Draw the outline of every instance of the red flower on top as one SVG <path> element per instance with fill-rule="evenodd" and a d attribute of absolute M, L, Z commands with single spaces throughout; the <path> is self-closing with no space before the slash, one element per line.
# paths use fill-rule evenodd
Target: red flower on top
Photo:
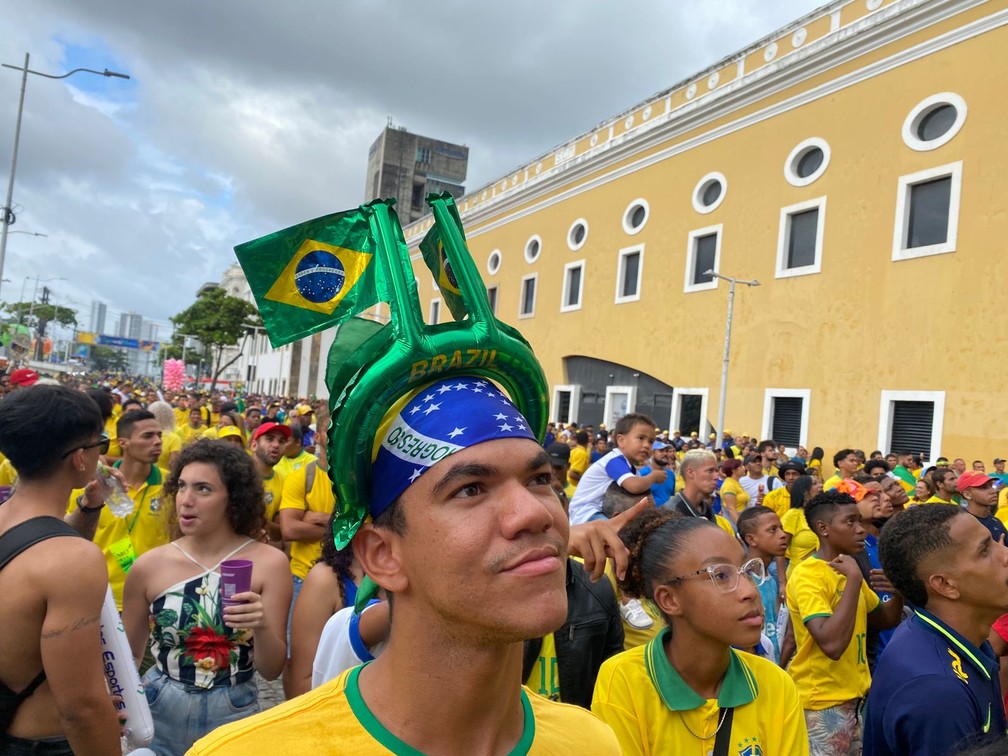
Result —
<path fill-rule="evenodd" d="M 183 642 L 188 654 L 195 662 L 208 657 L 213 660 L 216 670 L 230 665 L 231 641 L 229 637 L 218 633 L 212 628 L 200 627 L 193 627 Z"/>

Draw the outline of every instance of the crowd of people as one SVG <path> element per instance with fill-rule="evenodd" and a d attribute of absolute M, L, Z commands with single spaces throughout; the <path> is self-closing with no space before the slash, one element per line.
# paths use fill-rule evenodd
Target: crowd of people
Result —
<path fill-rule="evenodd" d="M 254 754 L 302 748 L 344 753 L 534 753 L 891 754 L 1004 753 L 1008 746 L 1000 655 L 1008 655 L 1008 564 L 1005 462 L 925 461 L 914 454 L 796 448 L 725 431 L 723 441 L 661 430 L 649 416 L 628 413 L 611 428 L 551 423 L 540 440 L 508 400 L 458 376 L 419 387 L 395 404 L 382 427 L 408 427 L 416 436 L 451 445 L 451 455 L 422 464 L 381 435 L 376 439 L 370 515 L 346 549 L 332 539 L 338 503 L 327 467 L 329 416 L 325 403 L 233 393 L 172 392 L 115 376 L 65 377 L 62 386 L 44 385 L 30 369 L 0 378 L 0 487 L 0 610 L 7 639 L 0 649 L 0 752 L 14 754 L 120 753 L 120 722 L 105 684 L 97 619 L 108 586 L 118 607 L 154 721 L 157 754 Z M 282 680 L 288 701 L 260 714 L 255 675 Z M 225 596 L 221 564 L 248 563 L 248 588 Z M 431 398 L 464 395 L 449 406 Z"/>

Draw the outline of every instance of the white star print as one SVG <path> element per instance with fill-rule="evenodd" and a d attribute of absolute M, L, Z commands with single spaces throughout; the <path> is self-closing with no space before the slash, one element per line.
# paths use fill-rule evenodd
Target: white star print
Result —
<path fill-rule="evenodd" d="M 448 384 L 444 385 L 438 390 L 438 394 L 443 394 L 451 391 L 452 387 Z"/>
<path fill-rule="evenodd" d="M 477 385 L 473 387 L 473 391 L 477 393 L 481 393 L 483 392 L 483 388 Z"/>
<path fill-rule="evenodd" d="M 440 409 L 440 404 L 435 404 L 431 403 L 424 411 L 424 414 L 427 415 L 431 414 L 431 413 Z"/>
<path fill-rule="evenodd" d="M 420 411 L 420 406 L 418 405 L 414 406 L 412 410 L 410 411 L 410 415 L 413 415 Z"/>
<path fill-rule="evenodd" d="M 429 402 L 433 400 L 435 398 L 433 394 L 430 394 L 425 397 L 424 397 L 422 401 L 425 402 Z"/>
<path fill-rule="evenodd" d="M 502 413 L 498 413 L 495 417 L 495 419 L 503 421 L 507 421 L 507 416 Z"/>
<path fill-rule="evenodd" d="M 423 471 L 423 468 L 417 468 L 412 474 L 409 479 L 409 481 L 411 484 L 417 480 L 421 475 Z"/>
<path fill-rule="evenodd" d="M 512 430 L 513 428 L 512 426 L 506 423 L 502 423 L 499 427 L 502 432 L 507 432 Z"/>
<path fill-rule="evenodd" d="M 449 434 L 449 438 L 454 438 L 459 435 L 463 435 L 461 434 L 467 429 L 465 428 L 454 427 L 456 428 Z"/>
<path fill-rule="evenodd" d="M 462 390 L 463 390 L 467 388 L 467 384 L 459 383 L 454 386 L 455 391 Z"/>
<path fill-rule="evenodd" d="M 517 426 L 519 430 L 526 430 L 527 428 L 525 424 L 519 421 L 518 426 Z"/>
<path fill-rule="evenodd" d="M 487 382 L 482 380 L 478 380 L 475 385 L 479 386 L 480 387 L 485 387 L 487 384 Z"/>

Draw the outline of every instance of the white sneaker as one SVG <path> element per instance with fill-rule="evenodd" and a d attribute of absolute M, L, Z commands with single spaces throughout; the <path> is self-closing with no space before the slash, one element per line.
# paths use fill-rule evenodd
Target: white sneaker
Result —
<path fill-rule="evenodd" d="M 620 603 L 620 612 L 625 621 L 633 628 L 642 630 L 650 628 L 653 624 L 653 620 L 644 610 L 640 601 L 636 599 L 632 599 L 624 603 Z"/>

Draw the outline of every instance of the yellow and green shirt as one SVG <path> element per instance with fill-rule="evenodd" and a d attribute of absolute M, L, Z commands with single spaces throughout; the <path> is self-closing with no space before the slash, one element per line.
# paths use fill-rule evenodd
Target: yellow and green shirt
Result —
<path fill-rule="evenodd" d="M 274 469 L 269 478 L 263 479 L 265 507 L 265 518 L 266 522 L 272 522 L 278 513 L 282 499 L 284 482 L 285 477 Z"/>
<path fill-rule="evenodd" d="M 316 469 L 311 489 L 306 492 L 306 475 L 307 467 L 302 467 L 291 474 L 284 479 L 282 499 L 279 506 L 279 510 L 292 509 L 331 514 L 335 506 L 335 500 L 328 475 L 323 471 Z M 304 579 L 321 554 L 321 540 L 308 542 L 304 541 L 291 541 L 290 546 L 291 572 L 297 577 Z"/>
<path fill-rule="evenodd" d="M 729 665 L 717 699 L 704 699 L 686 684 L 669 661 L 663 644 L 671 631 L 666 627 L 660 635 L 644 646 L 637 647 L 606 660 L 599 671 L 591 710 L 613 729 L 625 755 L 674 754 L 688 756 L 706 756 L 712 750 L 722 708 L 733 708 L 729 753 L 808 755 L 808 739 L 804 715 L 795 685 L 784 671 L 768 660 L 731 649 Z"/>
<path fill-rule="evenodd" d="M 163 484 L 167 473 L 153 464 L 148 477 L 138 489 L 130 489 L 126 491 L 134 503 L 133 512 L 124 518 L 118 518 L 106 507 L 102 508 L 93 542 L 100 547 L 106 559 L 110 585 L 118 608 L 122 609 L 122 595 L 126 574 L 138 556 L 170 541 L 168 514 L 168 504 L 163 493 Z M 75 511 L 77 507 L 77 497 L 84 493 L 82 488 L 71 492 L 67 513 Z"/>
<path fill-rule="evenodd" d="M 795 566 L 788 579 L 786 590 L 788 608 L 793 621 L 797 651 L 787 670 L 798 688 L 803 708 L 810 710 L 822 710 L 866 695 L 871 681 L 866 655 L 867 614 L 880 606 L 880 599 L 863 580 L 861 584 L 852 639 L 839 660 L 833 661 L 821 650 L 805 624 L 816 617 L 830 617 L 840 601 L 847 579 L 815 554 Z"/>
<path fill-rule="evenodd" d="M 781 486 L 766 494 L 763 500 L 763 506 L 770 508 L 783 520 L 784 516 L 791 507 L 791 497 L 790 492 L 786 486 Z"/>
<path fill-rule="evenodd" d="M 332 681 L 264 712 L 221 727 L 196 742 L 188 752 L 189 756 L 274 756 L 280 744 L 284 752 L 299 753 L 394 754 L 398 756 L 422 756 L 420 752 L 394 735 L 369 708 L 360 693 L 358 678 L 362 667 L 356 667 L 344 672 Z M 579 707 L 551 701 L 521 688 L 520 692 L 524 713 L 523 735 L 509 754 L 536 756 L 584 755 L 619 756 L 619 745 L 611 730 L 589 712 Z"/>
<path fill-rule="evenodd" d="M 302 468 L 310 462 L 316 457 L 307 451 L 303 451 L 295 457 L 291 458 L 284 455 L 277 464 L 274 469 L 285 477 Z"/>
<path fill-rule="evenodd" d="M 791 508 L 785 512 L 781 519 L 783 529 L 792 536 L 784 556 L 790 561 L 786 572 L 789 578 L 795 565 L 804 560 L 819 548 L 819 542 L 818 537 L 808 524 L 803 508 Z"/>

